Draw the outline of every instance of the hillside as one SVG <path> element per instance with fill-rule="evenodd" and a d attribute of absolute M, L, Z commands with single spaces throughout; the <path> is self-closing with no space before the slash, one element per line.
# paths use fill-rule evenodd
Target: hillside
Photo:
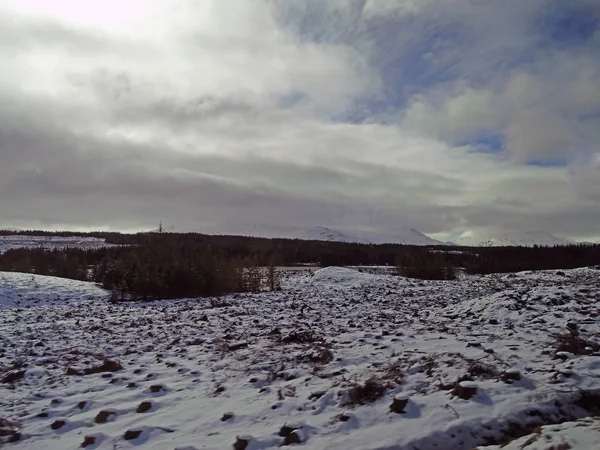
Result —
<path fill-rule="evenodd" d="M 0 441 L 16 441 L 6 447 L 14 450 L 113 449 L 183 450 L 218 449 L 268 450 L 282 448 L 394 450 L 435 449 L 469 450 L 490 444 L 501 445 L 534 431 L 544 436 L 544 448 L 598 449 L 600 433 L 592 417 L 598 405 L 600 355 L 597 270 L 583 269 L 489 276 L 464 276 L 454 282 L 409 280 L 398 276 L 371 274 L 347 268 L 331 267 L 311 273 L 299 272 L 286 278 L 282 291 L 234 295 L 216 298 L 113 304 L 106 301 L 110 294 L 89 283 L 14 273 L 0 273 Z M 526 448 L 520 440 L 508 448 Z"/>
<path fill-rule="evenodd" d="M 492 247 L 511 246 L 522 246 L 531 247 L 535 245 L 542 246 L 550 246 L 575 244 L 576 242 L 569 239 L 557 237 L 546 231 L 529 231 L 527 232 L 510 232 L 495 234 L 482 234 L 474 233 L 464 236 L 458 240 L 457 244 L 464 246 Z"/>
<path fill-rule="evenodd" d="M 220 235 L 232 235 L 258 237 L 325 241 L 372 244 L 395 244 L 418 245 L 440 245 L 444 243 L 431 238 L 412 228 L 402 228 L 392 232 L 387 232 L 359 229 L 336 229 L 320 226 L 302 227 L 279 225 L 253 224 L 246 224 L 239 226 L 220 226 L 209 230 L 207 234 Z"/>

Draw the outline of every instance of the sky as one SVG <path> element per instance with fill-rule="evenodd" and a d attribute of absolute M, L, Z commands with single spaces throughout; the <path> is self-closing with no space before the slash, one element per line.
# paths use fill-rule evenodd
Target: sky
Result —
<path fill-rule="evenodd" d="M 210 231 L 259 223 L 386 231 L 414 228 L 439 239 L 453 239 L 467 231 L 487 233 L 544 230 L 563 237 L 592 241 L 600 238 L 600 0 L 265 0 L 0 0 L 0 226 L 25 228 L 137 230 L 155 228 L 159 221 L 180 231 Z"/>

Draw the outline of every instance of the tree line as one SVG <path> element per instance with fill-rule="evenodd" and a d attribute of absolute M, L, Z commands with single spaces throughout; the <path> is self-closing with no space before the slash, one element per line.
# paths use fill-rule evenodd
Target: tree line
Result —
<path fill-rule="evenodd" d="M 580 245 L 549 247 L 503 247 L 477 248 L 442 246 L 373 245 L 334 242 L 255 238 L 236 236 L 211 236 L 193 233 L 172 233 L 154 232 L 133 234 L 105 233 L 81 233 L 76 235 L 99 237 L 116 246 L 92 249 L 70 248 L 52 250 L 36 249 L 13 249 L 0 254 L 0 270 L 41 274 L 95 282 L 114 292 L 116 297 L 124 299 L 146 299 L 214 296 L 228 293 L 278 289 L 280 284 L 274 267 L 301 264 L 312 264 L 320 266 L 345 266 L 372 265 L 397 267 L 399 275 L 420 279 L 455 280 L 458 268 L 472 274 L 507 273 L 527 270 L 566 269 L 588 266 L 600 266 L 600 245 Z M 74 235 L 66 232 L 60 236 Z"/>

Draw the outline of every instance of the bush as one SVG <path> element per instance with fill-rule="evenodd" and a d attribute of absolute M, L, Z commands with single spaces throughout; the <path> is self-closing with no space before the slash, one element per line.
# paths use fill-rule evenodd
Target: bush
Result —
<path fill-rule="evenodd" d="M 95 281 L 99 282 L 104 288 L 121 292 L 121 297 L 136 300 L 144 300 L 174 298 L 216 296 L 228 293 L 248 290 L 247 276 L 241 264 L 212 253 L 209 248 L 197 246 L 174 246 L 160 240 L 144 246 L 134 247 L 110 260 L 103 260 L 95 273 Z"/>
<path fill-rule="evenodd" d="M 358 406 L 375 402 L 385 394 L 387 387 L 388 386 L 378 379 L 373 377 L 360 384 L 353 384 L 347 392 L 348 396 L 347 405 L 352 406 Z"/>

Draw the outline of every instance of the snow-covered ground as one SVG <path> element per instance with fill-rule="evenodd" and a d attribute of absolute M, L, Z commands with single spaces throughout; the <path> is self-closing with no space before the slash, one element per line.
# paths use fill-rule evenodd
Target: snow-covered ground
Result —
<path fill-rule="evenodd" d="M 68 247 L 88 249 L 93 249 L 110 246 L 113 244 L 107 244 L 103 238 L 87 237 L 79 237 L 75 236 L 71 237 L 51 236 L 8 235 L 0 235 L 0 254 L 10 249 L 25 248 L 42 248 L 50 250 L 59 249 L 63 249 Z"/>
<path fill-rule="evenodd" d="M 234 295 L 221 298 L 118 304 L 107 303 L 108 294 L 92 284 L 31 275 L 0 273 L 0 439 L 20 438 L 7 449 L 179 449 L 273 449 L 285 442 L 311 449 L 470 449 L 521 438 L 505 448 L 546 449 L 566 441 L 574 449 L 596 449 L 600 440 L 598 421 L 588 418 L 600 391 L 599 315 L 600 271 L 593 269 L 463 277 L 454 282 L 417 281 L 341 268 L 326 268 L 311 274 L 302 271 L 287 279 L 282 292 Z M 553 333 L 567 333 L 567 325 L 587 343 L 574 339 L 576 353 L 557 350 Z M 560 422 L 537 430 L 537 426 Z"/>
<path fill-rule="evenodd" d="M 527 231 L 525 232 L 508 232 L 496 234 L 466 233 L 457 241 L 458 245 L 466 246 L 487 247 L 518 246 L 529 247 L 533 247 L 534 245 L 551 247 L 562 245 L 572 245 L 578 243 L 573 240 L 556 236 L 546 231 Z"/>

